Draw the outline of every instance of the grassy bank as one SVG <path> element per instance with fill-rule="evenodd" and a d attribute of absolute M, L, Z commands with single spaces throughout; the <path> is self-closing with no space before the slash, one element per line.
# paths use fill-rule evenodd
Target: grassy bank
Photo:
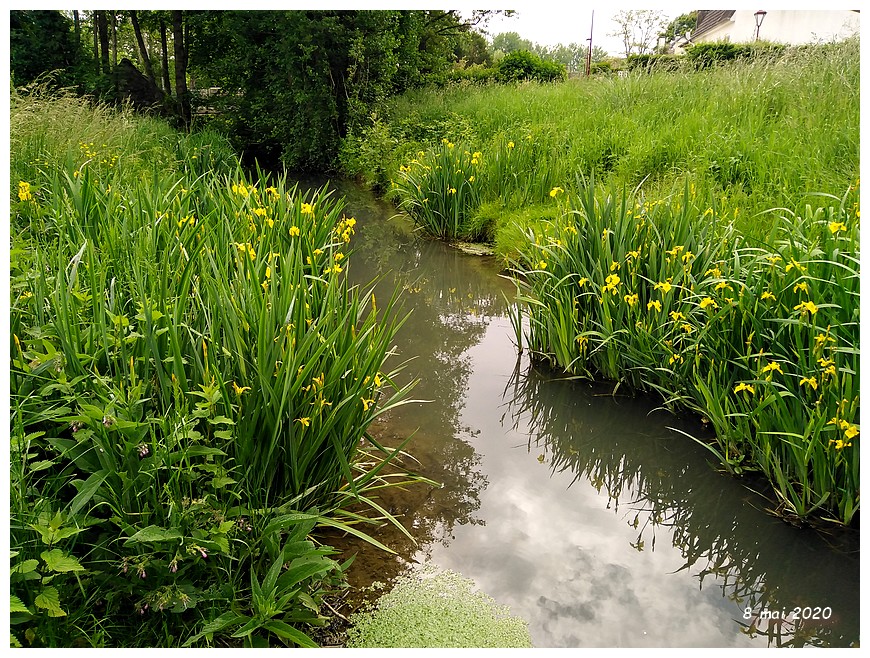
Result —
<path fill-rule="evenodd" d="M 849 525 L 859 509 L 858 419 L 859 415 L 859 43 L 854 40 L 693 71 L 634 73 L 624 78 L 593 78 L 552 85 L 463 87 L 409 94 L 388 104 L 365 133 L 347 138 L 343 155 L 347 170 L 380 187 L 424 229 L 439 237 L 492 240 L 499 255 L 516 270 L 523 310 L 517 310 L 517 333 L 523 316 L 529 317 L 527 343 L 534 355 L 574 374 L 611 379 L 636 389 L 660 391 L 669 406 L 690 408 L 709 420 L 719 437 L 710 452 L 732 473 L 760 470 L 775 488 L 778 511 L 796 520 L 818 515 Z"/>
<path fill-rule="evenodd" d="M 481 152 L 480 167 L 505 170 L 506 175 L 493 175 L 487 185 L 478 185 L 478 203 L 469 214 L 471 226 L 489 223 L 486 237 L 494 239 L 502 256 L 513 256 L 515 241 L 510 235 L 510 220 L 528 220 L 527 208 L 536 205 L 535 212 L 547 212 L 550 191 L 558 186 L 570 191 L 579 172 L 605 186 L 642 186 L 649 199 L 680 192 L 684 181 L 692 182 L 699 193 L 717 199 L 721 216 L 733 215 L 742 233 L 766 236 L 770 208 L 802 208 L 821 192 L 841 195 L 858 176 L 859 150 L 859 43 L 852 42 L 791 51 L 773 58 L 762 57 L 698 71 L 633 73 L 627 77 L 598 77 L 555 84 L 465 86 L 410 93 L 391 101 L 374 117 L 368 131 L 347 138 L 342 156 L 347 172 L 389 191 L 393 181 L 401 183 L 400 166 L 412 166 L 418 152 L 438 148 L 443 138 L 472 153 Z"/>
<path fill-rule="evenodd" d="M 12 640 L 26 646 L 217 646 L 314 645 L 309 634 L 327 621 L 323 599 L 343 588 L 345 568 L 311 537 L 318 526 L 337 526 L 356 534 L 362 517 L 344 510 L 352 502 L 367 501 L 366 492 L 396 482 L 379 474 L 386 450 L 364 455 L 360 444 L 373 417 L 401 401 L 408 389 L 394 390 L 387 364 L 391 341 L 400 323 L 390 302 L 347 284 L 348 244 L 356 221 L 343 213 L 343 201 L 322 192 L 303 193 L 281 180 L 247 179 L 221 137 L 211 133 L 180 136 L 161 123 L 67 98 L 34 95 L 11 100 L 11 307 L 10 311 Z M 374 515 L 391 519 L 371 501 Z"/>

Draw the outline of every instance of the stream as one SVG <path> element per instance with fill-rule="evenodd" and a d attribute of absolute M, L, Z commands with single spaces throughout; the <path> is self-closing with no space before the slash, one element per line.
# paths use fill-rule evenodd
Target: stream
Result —
<path fill-rule="evenodd" d="M 379 303 L 400 287 L 402 310 L 412 312 L 397 337 L 393 365 L 407 361 L 402 377 L 420 379 L 411 396 L 428 402 L 407 404 L 380 416 L 370 431 L 392 445 L 413 434 L 407 449 L 419 463 L 410 466 L 443 486 L 418 485 L 385 492 L 380 501 L 405 524 L 415 541 L 388 526 L 370 531 L 399 555 L 390 555 L 353 539 L 333 545 L 357 556 L 348 576 L 354 588 L 384 582 L 424 562 L 460 573 L 528 623 L 535 647 L 714 647 L 795 646 L 847 647 L 859 645 L 859 531 L 797 529 L 765 511 L 776 504 L 750 489 L 750 482 L 721 474 L 704 448 L 676 430 L 701 438 L 710 434 L 696 418 L 675 416 L 659 407 L 659 400 L 564 377 L 531 364 L 517 349 L 507 309 L 515 289 L 493 258 L 469 255 L 420 234 L 392 206 L 352 183 L 336 182 L 329 185 L 347 201 L 346 214 L 359 220 L 347 275 L 364 286 L 376 279 Z"/>

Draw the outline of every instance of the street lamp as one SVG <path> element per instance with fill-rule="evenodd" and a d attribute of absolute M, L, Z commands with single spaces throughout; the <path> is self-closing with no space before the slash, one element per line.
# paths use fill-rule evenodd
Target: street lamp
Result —
<path fill-rule="evenodd" d="M 756 25 L 756 29 L 755 40 L 757 41 L 759 37 L 760 28 L 763 21 L 765 17 L 767 12 L 764 10 L 757 10 L 754 15 Z"/>

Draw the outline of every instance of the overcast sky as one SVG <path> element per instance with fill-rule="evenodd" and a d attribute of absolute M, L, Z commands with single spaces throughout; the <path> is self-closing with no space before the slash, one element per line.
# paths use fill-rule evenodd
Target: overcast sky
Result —
<path fill-rule="evenodd" d="M 622 43 L 618 38 L 607 35 L 618 27 L 611 19 L 619 11 L 618 2 L 600 6 L 589 5 L 583 6 L 542 0 L 534 3 L 529 2 L 515 3 L 516 13 L 511 19 L 500 15 L 490 21 L 486 31 L 490 37 L 503 32 L 517 32 L 523 38 L 542 45 L 553 46 L 558 44 L 585 43 L 589 36 L 592 27 L 593 46 L 602 47 L 612 55 L 622 55 Z M 659 8 L 669 21 L 681 14 L 693 10 L 693 6 L 687 3 L 681 5 L 662 2 Z"/>

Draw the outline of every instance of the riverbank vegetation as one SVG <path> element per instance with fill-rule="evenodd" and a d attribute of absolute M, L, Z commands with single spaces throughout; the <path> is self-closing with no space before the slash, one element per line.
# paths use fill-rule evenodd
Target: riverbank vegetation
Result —
<path fill-rule="evenodd" d="M 516 273 L 520 293 L 516 324 L 531 352 L 573 374 L 609 379 L 637 390 L 659 390 L 669 407 L 695 410 L 712 425 L 718 438 L 708 448 L 729 472 L 761 471 L 774 486 L 777 511 L 797 521 L 818 515 L 849 525 L 859 509 L 859 183 L 858 178 L 859 94 L 859 44 L 850 42 L 772 51 L 768 55 L 713 66 L 637 71 L 625 77 L 588 79 L 552 85 L 472 86 L 410 92 L 383 105 L 366 130 L 345 140 L 343 157 L 349 171 L 380 187 L 423 228 L 441 238 L 491 240 L 498 254 Z"/>
<path fill-rule="evenodd" d="M 336 527 L 361 537 L 360 501 L 382 522 L 393 518 L 366 494 L 407 479 L 381 471 L 393 453 L 367 440 L 366 428 L 377 415 L 404 400 L 410 386 L 393 388 L 392 338 L 402 322 L 390 299 L 376 299 L 371 291 L 349 286 L 345 275 L 355 220 L 344 213 L 343 202 L 322 190 L 303 193 L 279 178 L 247 177 L 223 138 L 211 133 L 178 134 L 162 123 L 67 97 L 35 93 L 11 99 L 11 164 L 12 186 L 10 311 L 12 642 L 30 646 L 260 646 L 268 643 L 314 646 L 311 634 L 326 622 L 324 599 L 342 590 L 345 569 L 316 538 L 317 528 Z"/>

